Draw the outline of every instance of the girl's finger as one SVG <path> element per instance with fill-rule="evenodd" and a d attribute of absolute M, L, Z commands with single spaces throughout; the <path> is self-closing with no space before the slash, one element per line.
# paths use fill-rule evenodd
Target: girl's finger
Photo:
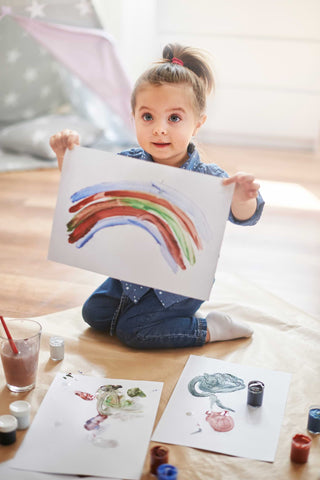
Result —
<path fill-rule="evenodd" d="M 234 183 L 239 183 L 241 184 L 247 182 L 254 182 L 255 178 L 253 175 L 249 174 L 242 173 L 238 173 L 236 174 L 223 180 L 223 184 L 226 185 L 228 185 Z"/>

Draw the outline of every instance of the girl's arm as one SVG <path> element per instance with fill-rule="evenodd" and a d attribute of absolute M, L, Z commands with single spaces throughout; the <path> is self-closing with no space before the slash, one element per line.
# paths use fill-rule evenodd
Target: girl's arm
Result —
<path fill-rule="evenodd" d="M 260 186 L 255 180 L 254 176 L 250 174 L 240 172 L 230 177 L 223 180 L 223 184 L 227 185 L 235 183 L 235 188 L 231 205 L 231 209 L 232 213 L 236 219 L 241 220 L 246 220 L 250 218 L 255 213 L 257 206 L 257 202 L 256 200 Z"/>
<path fill-rule="evenodd" d="M 58 161 L 58 165 L 61 172 L 64 156 L 67 149 L 72 150 L 75 145 L 80 145 L 80 139 L 79 134 L 75 131 L 70 130 L 66 129 L 50 137 L 50 145 L 52 149 L 55 153 Z"/>

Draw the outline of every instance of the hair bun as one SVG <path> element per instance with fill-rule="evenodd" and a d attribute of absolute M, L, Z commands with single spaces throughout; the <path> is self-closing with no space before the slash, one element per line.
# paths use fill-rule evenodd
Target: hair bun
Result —
<path fill-rule="evenodd" d="M 168 43 L 163 49 L 163 60 L 172 62 L 173 57 L 179 59 L 184 66 L 190 70 L 200 78 L 205 84 L 207 93 L 209 93 L 214 87 L 214 80 L 207 56 L 204 52 L 199 49 L 187 46 L 183 46 L 177 43 Z"/>
<path fill-rule="evenodd" d="M 173 44 L 167 44 L 163 49 L 162 55 L 164 60 L 169 60 L 171 61 L 174 56 L 176 56 L 174 52 L 175 48 L 175 45 Z"/>

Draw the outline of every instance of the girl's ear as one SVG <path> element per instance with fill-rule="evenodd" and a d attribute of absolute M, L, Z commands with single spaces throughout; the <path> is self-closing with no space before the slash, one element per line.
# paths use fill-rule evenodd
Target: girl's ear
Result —
<path fill-rule="evenodd" d="M 191 136 L 195 136 L 196 135 L 198 131 L 205 122 L 207 118 L 207 115 L 203 114 L 204 115 L 201 115 L 197 123 L 193 132 L 193 135 Z"/>

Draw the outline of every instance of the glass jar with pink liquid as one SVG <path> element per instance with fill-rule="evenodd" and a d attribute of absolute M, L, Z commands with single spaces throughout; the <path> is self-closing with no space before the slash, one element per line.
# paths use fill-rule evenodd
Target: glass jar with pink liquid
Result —
<path fill-rule="evenodd" d="M 7 386 L 12 392 L 23 392 L 31 390 L 35 386 L 38 366 L 41 333 L 42 329 L 41 325 L 36 321 L 29 319 L 7 319 L 6 324 L 19 353 L 14 352 L 10 343 L 2 326 L 0 324 L 0 351 L 3 369 L 6 380 Z"/>

